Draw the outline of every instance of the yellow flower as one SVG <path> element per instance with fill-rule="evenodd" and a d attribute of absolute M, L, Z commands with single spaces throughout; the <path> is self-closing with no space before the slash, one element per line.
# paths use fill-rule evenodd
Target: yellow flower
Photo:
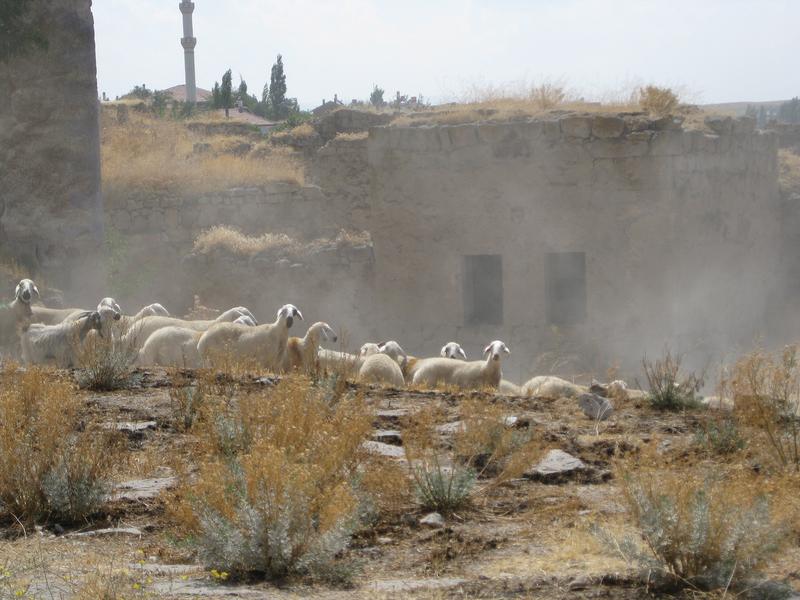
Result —
<path fill-rule="evenodd" d="M 25 595 L 26 593 L 26 591 L 21 589 L 19 589 L 15 591 L 15 596 L 17 597 L 21 597 Z"/>
<path fill-rule="evenodd" d="M 133 587 L 133 589 L 137 590 L 141 589 L 141 584 L 137 582 L 138 583 L 134 583 L 132 587 Z"/>
<path fill-rule="evenodd" d="M 221 572 L 219 575 L 220 579 L 225 580 L 229 577 L 229 574 L 226 572 Z"/>

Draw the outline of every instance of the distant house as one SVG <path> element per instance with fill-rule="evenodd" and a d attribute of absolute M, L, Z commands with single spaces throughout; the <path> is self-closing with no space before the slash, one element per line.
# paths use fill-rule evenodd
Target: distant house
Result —
<path fill-rule="evenodd" d="M 163 90 L 171 95 L 174 100 L 179 101 L 186 101 L 186 85 L 180 84 Z M 196 90 L 196 97 L 198 102 L 210 101 L 212 97 L 212 92 L 198 87 Z"/>

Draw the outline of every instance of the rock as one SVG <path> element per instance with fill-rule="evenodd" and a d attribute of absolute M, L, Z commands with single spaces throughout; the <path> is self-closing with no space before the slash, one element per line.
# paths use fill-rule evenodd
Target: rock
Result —
<path fill-rule="evenodd" d="M 391 430 L 377 429 L 372 435 L 373 439 L 380 442 L 397 446 L 402 446 L 402 436 L 400 431 L 396 430 Z"/>
<path fill-rule="evenodd" d="M 372 590 L 387 593 L 393 593 L 408 592 L 425 589 L 443 589 L 455 587 L 466 583 L 466 579 L 452 578 L 432 578 L 430 579 L 405 579 L 385 580 L 372 582 L 369 586 Z"/>
<path fill-rule="evenodd" d="M 585 139 L 590 137 L 592 130 L 592 124 L 590 118 L 587 117 L 572 116 L 561 119 L 560 122 L 561 132 L 568 137 Z"/>
<path fill-rule="evenodd" d="M 440 513 L 436 512 L 432 512 L 423 517 L 419 519 L 419 524 L 422 525 L 433 528 L 442 528 L 446 525 L 444 519 Z"/>
<path fill-rule="evenodd" d="M 437 426 L 436 429 L 437 433 L 444 435 L 453 435 L 463 430 L 464 426 L 463 421 L 456 421 Z"/>
<path fill-rule="evenodd" d="M 400 447 L 376 441 L 369 440 L 362 443 L 362 447 L 370 453 L 375 454 L 389 458 L 404 460 L 406 457 L 404 449 Z"/>
<path fill-rule="evenodd" d="M 138 440 L 143 438 L 146 431 L 154 431 L 157 427 L 157 421 L 144 421 L 142 422 L 130 422 L 108 423 L 103 423 L 101 427 L 111 430 L 115 430 L 128 436 L 129 438 Z"/>
<path fill-rule="evenodd" d="M 159 478 L 143 479 L 126 481 L 116 486 L 111 496 L 111 500 L 120 501 L 120 500 L 137 501 L 155 498 L 164 490 L 173 487 L 177 484 L 177 477 L 163 477 Z"/>
<path fill-rule="evenodd" d="M 619 117 L 601 116 L 596 116 L 593 120 L 591 128 L 592 135 L 599 138 L 617 138 L 621 136 L 625 129 L 625 120 Z"/>
<path fill-rule="evenodd" d="M 142 537 L 143 533 L 140 529 L 132 527 L 126 528 L 107 528 L 89 531 L 70 533 L 63 537 L 90 537 L 112 535 L 130 535 Z"/>
<path fill-rule="evenodd" d="M 376 541 L 378 542 L 376 543 L 383 545 L 387 545 L 393 543 L 393 538 L 389 537 L 378 537 Z"/>
<path fill-rule="evenodd" d="M 525 474 L 526 477 L 548 483 L 555 483 L 588 470 L 587 465 L 581 460 L 559 449 L 549 450 L 547 455 L 535 466 Z"/>
<path fill-rule="evenodd" d="M 578 402 L 579 405 L 587 417 L 595 421 L 604 421 L 613 415 L 614 408 L 610 401 L 606 398 L 590 393 L 580 395 Z"/>
<path fill-rule="evenodd" d="M 709 116 L 704 119 L 704 124 L 716 134 L 721 135 L 728 135 L 732 133 L 733 127 L 733 121 L 731 117 L 715 116 Z"/>
<path fill-rule="evenodd" d="M 503 422 L 504 420 L 504 425 L 509 428 L 517 427 L 519 422 L 519 418 L 516 416 L 510 415 L 512 416 L 508 416 L 504 417 Z"/>

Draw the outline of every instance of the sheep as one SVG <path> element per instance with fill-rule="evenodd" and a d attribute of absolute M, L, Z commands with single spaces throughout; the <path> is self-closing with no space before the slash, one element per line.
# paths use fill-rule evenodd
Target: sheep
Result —
<path fill-rule="evenodd" d="M 498 393 L 502 395 L 511 396 L 523 396 L 521 387 L 505 379 L 501 379 L 497 389 Z"/>
<path fill-rule="evenodd" d="M 359 357 L 364 358 L 371 355 L 376 354 L 380 352 L 380 344 L 374 343 L 369 342 L 362 345 L 359 351 Z"/>
<path fill-rule="evenodd" d="M 297 307 L 291 304 L 286 304 L 278 311 L 275 323 L 251 327 L 230 323 L 216 323 L 203 333 L 198 343 L 198 350 L 203 360 L 207 364 L 218 358 L 229 357 L 235 360 L 249 360 L 256 359 L 260 365 L 274 371 L 280 370 L 288 341 L 288 331 L 296 317 L 303 320 L 303 316 Z"/>
<path fill-rule="evenodd" d="M 363 361 L 359 370 L 357 380 L 363 383 L 369 383 L 388 384 L 397 388 L 402 387 L 405 383 L 402 371 L 396 360 L 384 353 L 378 353 L 367 356 Z"/>
<path fill-rule="evenodd" d="M 0 306 L 0 344 L 9 345 L 17 341 L 19 332 L 31 322 L 32 313 L 31 304 L 34 297 L 39 297 L 39 290 L 31 279 L 23 279 L 16 285 L 14 300 L 6 305 Z"/>
<path fill-rule="evenodd" d="M 233 323 L 254 327 L 258 325 L 250 316 L 242 315 L 234 320 Z"/>
<path fill-rule="evenodd" d="M 439 358 L 427 359 L 415 372 L 412 379 L 413 385 L 423 385 L 431 387 L 440 384 L 454 385 L 466 389 L 472 389 L 484 387 L 497 388 L 502 378 L 502 373 L 500 365 L 502 354 L 510 354 L 510 351 L 502 341 L 494 340 L 484 350 L 484 355 L 488 355 L 486 361 L 472 361 L 468 362 L 445 358 Z"/>
<path fill-rule="evenodd" d="M 92 312 L 84 309 L 74 308 L 59 309 L 49 308 L 42 306 L 32 306 L 32 316 L 31 321 L 32 323 L 48 325 L 56 325 L 62 322 L 71 316 L 75 319 L 79 316 L 87 312 Z"/>
<path fill-rule="evenodd" d="M 532 396 L 556 399 L 564 397 L 569 398 L 576 398 L 582 394 L 587 392 L 587 388 L 578 385 L 554 376 L 536 376 L 525 383 L 522 387 L 522 395 L 527 396 Z"/>
<path fill-rule="evenodd" d="M 338 338 L 333 330 L 326 322 L 316 322 L 309 327 L 303 338 L 293 337 L 288 338 L 283 364 L 283 370 L 288 372 L 295 369 L 310 372 L 317 372 L 319 368 L 318 350 L 319 348 L 320 336 L 327 341 L 337 342 Z"/>
<path fill-rule="evenodd" d="M 67 321 L 56 325 L 30 324 L 21 335 L 23 363 L 28 364 L 46 364 L 51 363 L 60 368 L 69 368 L 75 364 L 75 355 L 76 345 L 82 342 L 89 331 L 95 330 L 100 332 L 102 325 L 102 320 L 100 312 L 87 312 L 78 319 L 73 321 Z"/>
<path fill-rule="evenodd" d="M 454 359 L 467 360 L 466 354 L 462 347 L 458 343 L 454 342 L 449 342 L 444 346 L 443 346 L 440 352 L 440 356 L 444 358 L 450 358 Z"/>
<path fill-rule="evenodd" d="M 236 307 L 226 311 L 213 320 L 186 320 L 173 317 L 161 316 L 145 316 L 134 323 L 127 331 L 123 337 L 123 343 L 132 348 L 140 349 L 151 335 L 156 331 L 164 327 L 173 326 L 204 332 L 216 323 L 230 323 L 242 316 L 252 317 L 252 313 L 244 307 Z M 257 323 L 254 318 L 253 322 Z"/>
<path fill-rule="evenodd" d="M 198 341 L 204 332 L 173 326 L 169 326 L 157 330 L 148 338 L 138 354 L 137 364 L 141 366 L 156 366 L 194 368 L 200 368 L 203 364 L 197 348 Z"/>
<path fill-rule="evenodd" d="M 317 358 L 319 368 L 322 373 L 340 373 L 347 377 L 355 375 L 363 362 L 364 357 L 350 353 L 319 348 Z"/>

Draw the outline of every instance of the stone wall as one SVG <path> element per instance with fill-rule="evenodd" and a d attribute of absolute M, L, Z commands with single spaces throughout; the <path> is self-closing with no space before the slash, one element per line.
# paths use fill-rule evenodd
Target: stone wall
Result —
<path fill-rule="evenodd" d="M 12 258 L 60 287 L 81 289 L 87 297 L 97 297 L 102 276 L 100 264 L 95 260 L 102 240 L 102 213 L 99 180 L 99 133 L 93 22 L 90 0 L 34 0 L 30 14 L 49 43 L 47 50 L 33 49 L 0 65 L 0 187 L 5 205 L 0 232 L 0 247 L 7 258 Z"/>
<path fill-rule="evenodd" d="M 749 343 L 766 328 L 766 310 L 776 286 L 779 230 L 775 134 L 755 132 L 753 120 L 709 119 L 706 131 L 683 130 L 679 121 L 646 119 L 643 115 L 563 115 L 547 119 L 461 125 L 371 128 L 365 141 L 334 141 L 320 151 L 315 172 L 318 184 L 330 194 L 348 198 L 353 226 L 371 231 L 375 250 L 375 278 L 359 309 L 371 338 L 397 338 L 412 353 L 430 355 L 451 338 L 460 341 L 475 359 L 488 341 L 503 338 L 514 352 L 508 373 L 516 380 L 529 376 L 542 353 L 579 354 L 583 367 L 600 369 L 616 362 L 635 368 L 643 353 L 660 353 L 666 341 L 679 351 L 693 351 L 698 360 L 737 343 Z M 548 322 L 546 260 L 548 252 L 584 251 L 586 260 L 587 317 L 583 322 L 557 327 Z M 467 326 L 464 319 L 464 255 L 502 255 L 503 324 Z M 342 177 L 355 169 L 359 177 Z"/>

